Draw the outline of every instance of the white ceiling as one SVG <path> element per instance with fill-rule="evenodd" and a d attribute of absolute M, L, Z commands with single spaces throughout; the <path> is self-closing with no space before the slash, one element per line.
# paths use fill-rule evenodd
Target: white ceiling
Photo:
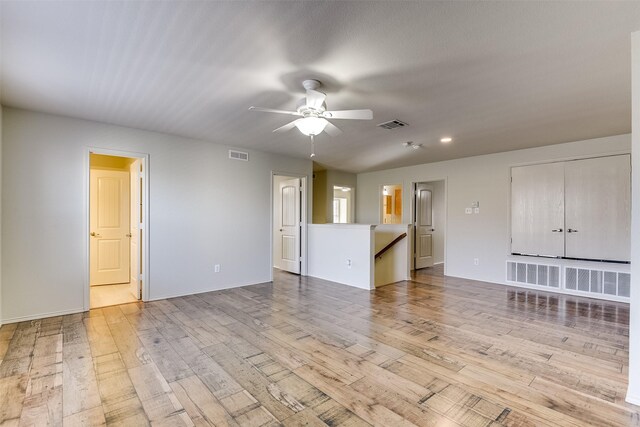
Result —
<path fill-rule="evenodd" d="M 214 142 L 301 157 L 309 155 L 309 141 L 296 130 L 281 135 L 270 132 L 292 118 L 246 111 L 252 105 L 292 110 L 303 95 L 301 80 L 313 77 L 325 82 L 329 109 L 372 108 L 374 121 L 333 121 L 345 132 L 334 139 L 323 133 L 316 141 L 317 161 L 332 168 L 360 172 L 630 132 L 630 32 L 640 29 L 640 2 L 335 2 L 331 1 L 261 2 L 10 1 L 1 1 L 1 103 L 5 105 L 205 139 Z M 375 125 L 394 119 L 406 121 L 410 127 L 389 131 Z M 401 147 L 401 143 L 410 140 L 424 145 L 420 151 Z M 438 141 L 443 135 L 453 136 L 454 142 L 445 146 Z"/>

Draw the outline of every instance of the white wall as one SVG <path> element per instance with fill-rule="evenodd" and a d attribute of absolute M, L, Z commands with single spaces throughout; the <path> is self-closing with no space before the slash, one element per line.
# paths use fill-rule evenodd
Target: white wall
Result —
<path fill-rule="evenodd" d="M 434 235 L 434 264 L 444 263 L 445 244 L 446 214 L 445 181 L 437 181 L 433 183 L 434 188 L 433 209 L 434 226 L 435 230 Z"/>
<path fill-rule="evenodd" d="M 372 260 L 374 252 L 374 226 L 367 224 L 313 224 L 308 226 L 308 275 L 364 289 L 373 289 L 374 267 Z M 348 265 L 348 260 L 351 260 L 351 266 Z"/>
<path fill-rule="evenodd" d="M 640 238 L 640 188 L 640 140 L 640 32 L 634 32 L 632 36 L 632 230 L 631 235 L 636 237 L 631 239 L 631 307 L 629 341 L 629 386 L 627 396 L 627 401 L 640 406 Z"/>
<path fill-rule="evenodd" d="M 150 298 L 155 299 L 270 281 L 270 190 L 272 169 L 311 176 L 312 162 L 252 151 L 249 162 L 228 160 L 227 146 L 175 136 L 20 110 L 5 108 L 3 125 L 2 236 L 2 314 L 5 322 L 82 310 L 86 270 L 85 259 L 86 230 L 85 201 L 86 146 L 149 153 L 150 215 Z M 221 264 L 221 273 L 214 273 L 214 264 Z"/>
<path fill-rule="evenodd" d="M 629 153 L 631 145 L 631 136 L 627 134 L 609 137 L 543 147 L 454 160 L 360 174 L 358 176 L 356 217 L 359 223 L 379 223 L 380 185 L 402 182 L 405 194 L 410 194 L 411 183 L 447 180 L 446 271 L 448 275 L 498 283 L 505 283 L 505 261 L 509 253 L 510 224 L 509 213 L 510 183 L 510 167 L 514 165 L 615 153 Z M 410 223 L 410 197 L 403 197 L 403 222 Z M 480 201 L 480 214 L 466 215 L 464 211 L 474 201 Z M 479 265 L 474 267 L 473 258 L 479 258 Z"/>
<path fill-rule="evenodd" d="M 2 247 L 1 243 L 2 229 L 2 146 L 3 124 L 3 107 L 4 106 L 0 105 L 0 326 L 4 323 L 2 313 L 2 300 L 3 302 L 2 293 Z"/>

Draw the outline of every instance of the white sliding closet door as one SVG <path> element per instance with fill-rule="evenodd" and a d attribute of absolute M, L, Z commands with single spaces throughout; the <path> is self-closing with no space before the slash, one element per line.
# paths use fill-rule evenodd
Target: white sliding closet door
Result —
<path fill-rule="evenodd" d="M 565 198 L 566 220 L 566 257 L 603 260 L 630 261 L 630 155 L 625 155 L 613 156 L 565 162 Z"/>
<path fill-rule="evenodd" d="M 560 162 L 512 168 L 512 253 L 560 257 L 564 256 L 564 163 Z"/>

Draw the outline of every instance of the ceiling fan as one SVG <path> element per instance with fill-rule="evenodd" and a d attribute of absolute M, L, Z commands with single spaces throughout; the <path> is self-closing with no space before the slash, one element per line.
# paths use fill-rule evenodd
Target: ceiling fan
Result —
<path fill-rule="evenodd" d="M 305 135 L 310 136 L 313 149 L 314 136 L 316 136 L 324 131 L 330 135 L 335 136 L 343 133 L 340 129 L 326 119 L 345 119 L 370 120 L 374 117 L 371 109 L 330 111 L 326 109 L 326 94 L 322 93 L 317 90 L 321 84 L 319 80 L 305 80 L 302 84 L 306 91 L 306 97 L 300 100 L 297 104 L 296 111 L 289 111 L 251 106 L 249 110 L 291 115 L 302 117 L 273 130 L 278 133 L 289 131 L 295 127 Z M 312 148 L 311 158 L 315 155 Z"/>

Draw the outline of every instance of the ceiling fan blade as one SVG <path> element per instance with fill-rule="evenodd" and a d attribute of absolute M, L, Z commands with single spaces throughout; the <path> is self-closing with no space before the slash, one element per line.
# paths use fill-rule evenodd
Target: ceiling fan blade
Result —
<path fill-rule="evenodd" d="M 363 109 L 361 110 L 348 110 L 330 111 L 326 111 L 322 114 L 325 118 L 334 119 L 347 119 L 370 120 L 373 118 L 373 114 L 372 110 L 368 109 Z"/>
<path fill-rule="evenodd" d="M 250 108 L 249 106 L 249 110 L 253 111 L 264 112 L 274 113 L 285 114 L 289 115 L 300 116 L 300 113 L 293 111 L 280 110 L 267 108 L 251 106 Z"/>
<path fill-rule="evenodd" d="M 324 131 L 333 137 L 338 135 L 342 133 L 342 131 L 337 127 L 330 122 L 327 121 L 327 123 L 324 129 Z"/>
<path fill-rule="evenodd" d="M 323 93 L 315 90 L 309 89 L 306 93 L 306 106 L 315 109 L 320 109 L 322 106 L 327 96 Z"/>
<path fill-rule="evenodd" d="M 297 119 L 278 128 L 272 131 L 272 132 L 277 133 L 282 133 L 290 130 L 296 126 L 296 123 L 303 119 Z"/>

